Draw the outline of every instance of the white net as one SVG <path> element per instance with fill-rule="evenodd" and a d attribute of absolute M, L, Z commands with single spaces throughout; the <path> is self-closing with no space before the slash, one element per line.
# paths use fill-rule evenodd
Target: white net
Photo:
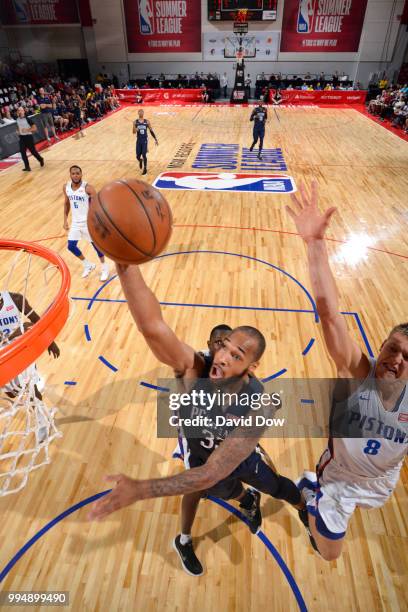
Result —
<path fill-rule="evenodd" d="M 27 483 L 30 473 L 50 462 L 49 447 L 53 440 L 62 435 L 56 427 L 54 420 L 56 409 L 48 407 L 42 397 L 43 382 L 36 365 L 32 364 L 25 370 L 0 388 L 0 497 L 20 491 Z M 33 321 L 33 315 L 38 318 L 48 309 L 57 292 L 58 270 L 42 259 L 22 251 L 7 253 L 2 251 L 1 271 L 5 272 L 0 288 L 0 351 L 27 330 Z"/>

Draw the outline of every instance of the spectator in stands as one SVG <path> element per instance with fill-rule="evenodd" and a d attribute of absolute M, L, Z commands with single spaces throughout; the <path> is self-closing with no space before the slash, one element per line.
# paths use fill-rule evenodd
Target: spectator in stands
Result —
<path fill-rule="evenodd" d="M 4 107 L 1 112 L 1 116 L 0 123 L 3 125 L 14 123 L 15 120 L 11 115 L 9 107 Z"/>
<path fill-rule="evenodd" d="M 226 72 L 224 72 L 224 73 L 221 77 L 220 83 L 223 90 L 223 94 L 224 98 L 227 98 L 228 81 L 228 77 Z"/>
<path fill-rule="evenodd" d="M 309 72 L 308 71 L 304 77 L 305 82 L 306 81 L 310 81 L 312 78 Z"/>
<path fill-rule="evenodd" d="M 383 90 L 388 86 L 388 81 L 387 79 L 383 77 L 379 82 L 379 87 L 382 91 Z"/>
<path fill-rule="evenodd" d="M 202 101 L 205 103 L 209 103 L 210 101 L 210 94 L 205 85 L 204 86 L 201 93 L 201 95 Z"/>
<path fill-rule="evenodd" d="M 252 80 L 250 76 L 250 74 L 249 73 L 245 79 L 245 87 L 247 98 L 250 99 L 251 95 L 251 88 Z"/>
<path fill-rule="evenodd" d="M 280 92 L 280 91 L 279 87 L 273 94 L 271 99 L 273 104 L 274 105 L 278 105 L 282 103 L 283 99 L 283 98 Z"/>
<path fill-rule="evenodd" d="M 46 95 L 45 90 L 42 86 L 39 90 L 39 95 L 37 98 L 37 104 L 39 105 L 41 114 L 41 119 L 45 134 L 48 142 L 52 142 L 49 136 L 49 129 L 56 140 L 60 140 L 56 133 L 52 113 L 52 100 L 50 96 Z"/>
<path fill-rule="evenodd" d="M 137 91 L 135 97 L 135 103 L 139 105 L 143 103 L 143 98 L 140 92 L 141 91 Z"/>

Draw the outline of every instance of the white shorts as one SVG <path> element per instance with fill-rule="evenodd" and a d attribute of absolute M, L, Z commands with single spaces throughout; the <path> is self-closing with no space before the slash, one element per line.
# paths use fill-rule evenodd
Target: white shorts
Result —
<path fill-rule="evenodd" d="M 90 235 L 88 229 L 86 222 L 82 224 L 72 224 L 68 234 L 68 241 L 72 241 L 85 240 L 92 243 L 92 239 Z"/>
<path fill-rule="evenodd" d="M 399 473 L 391 477 L 387 476 L 375 478 L 357 478 L 352 483 L 350 473 L 336 463 L 334 459 L 330 459 L 330 452 L 327 448 L 321 457 L 319 465 L 323 467 L 323 471 L 317 470 L 319 474 L 316 501 L 316 527 L 320 534 L 332 540 L 341 539 L 345 535 L 348 523 L 356 507 L 368 508 L 377 508 L 383 506 L 392 493 L 398 481 Z"/>

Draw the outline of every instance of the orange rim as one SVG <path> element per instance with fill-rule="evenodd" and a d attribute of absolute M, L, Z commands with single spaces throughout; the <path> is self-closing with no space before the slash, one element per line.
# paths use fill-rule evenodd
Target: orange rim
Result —
<path fill-rule="evenodd" d="M 56 297 L 43 316 L 27 331 L 17 338 L 9 345 L 0 350 L 0 387 L 14 378 L 31 364 L 49 347 L 63 327 L 68 317 L 69 311 L 68 293 L 70 286 L 70 274 L 67 266 L 60 256 L 47 248 L 38 244 L 21 241 L 0 239 L 0 250 L 22 250 L 40 257 L 57 266 L 61 274 L 61 284 Z"/>

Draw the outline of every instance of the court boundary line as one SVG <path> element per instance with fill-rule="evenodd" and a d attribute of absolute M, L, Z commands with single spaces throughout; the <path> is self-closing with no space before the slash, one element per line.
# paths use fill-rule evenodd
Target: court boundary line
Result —
<path fill-rule="evenodd" d="M 85 506 L 93 502 L 110 493 L 113 489 L 109 489 L 88 497 L 65 510 L 50 521 L 29 539 L 17 552 L 0 572 L 0 583 L 3 581 L 16 564 L 31 547 L 52 528 L 68 516 Z M 291 572 L 279 552 L 266 535 L 260 530 L 256 535 L 264 544 L 274 558 L 285 577 L 296 599 L 300 612 L 307 612 L 307 608 L 304 599 L 296 582 Z M 229 504 L 224 500 L 209 495 L 208 499 L 227 510 L 238 518 L 248 526 L 248 522 L 239 510 Z"/>

